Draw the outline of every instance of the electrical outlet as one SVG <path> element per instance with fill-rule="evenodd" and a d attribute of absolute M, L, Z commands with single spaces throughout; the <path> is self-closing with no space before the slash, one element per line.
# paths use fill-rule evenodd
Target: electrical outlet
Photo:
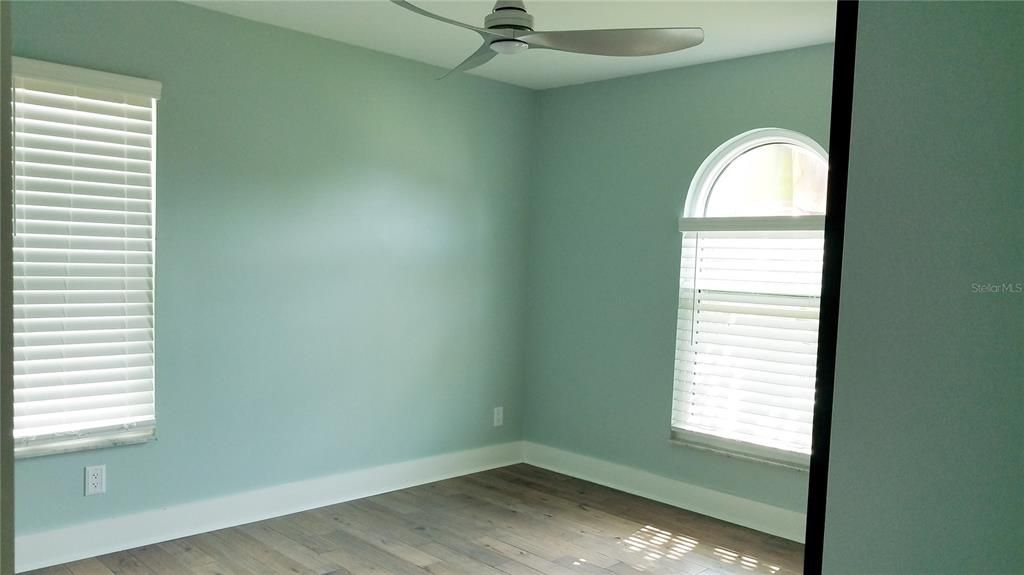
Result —
<path fill-rule="evenodd" d="M 499 427 L 503 425 L 503 407 L 499 406 L 494 408 L 493 415 L 493 427 Z"/>
<path fill-rule="evenodd" d="M 97 466 L 89 466 L 85 468 L 85 496 L 99 495 L 106 492 L 106 476 L 105 465 L 99 465 Z"/>

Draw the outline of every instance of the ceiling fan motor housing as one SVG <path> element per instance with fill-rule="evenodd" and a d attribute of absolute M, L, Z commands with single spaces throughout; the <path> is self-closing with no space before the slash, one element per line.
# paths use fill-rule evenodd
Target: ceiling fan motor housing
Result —
<path fill-rule="evenodd" d="M 533 31 L 533 16 L 526 12 L 524 3 L 520 0 L 498 0 L 495 4 L 493 11 L 485 17 L 484 25 L 488 29 L 508 29 L 526 31 Z"/>

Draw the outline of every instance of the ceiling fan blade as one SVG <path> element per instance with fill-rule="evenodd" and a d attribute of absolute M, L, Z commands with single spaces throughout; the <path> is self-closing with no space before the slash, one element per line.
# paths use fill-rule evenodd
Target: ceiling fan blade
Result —
<path fill-rule="evenodd" d="M 480 48 L 468 57 L 462 62 L 439 79 L 444 79 L 455 73 L 464 72 L 480 66 L 486 63 L 497 55 L 490 47 L 489 42 L 485 41 Z"/>
<path fill-rule="evenodd" d="M 495 39 L 504 37 L 503 35 L 494 33 L 493 31 L 481 28 L 445 17 L 436 14 L 419 7 L 405 0 L 390 0 L 395 4 L 412 12 L 438 21 L 456 26 L 476 32 L 485 38 Z"/>
<path fill-rule="evenodd" d="M 539 48 L 586 54 L 610 56 L 647 56 L 668 53 L 693 47 L 703 43 L 704 33 L 701 28 L 646 28 L 644 29 L 620 29 L 529 32 L 524 34 L 517 34 L 516 38 L 527 43 L 532 48 Z"/>

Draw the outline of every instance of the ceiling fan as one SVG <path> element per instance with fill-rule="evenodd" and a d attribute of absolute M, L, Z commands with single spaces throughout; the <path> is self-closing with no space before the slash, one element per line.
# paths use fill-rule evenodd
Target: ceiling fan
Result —
<path fill-rule="evenodd" d="M 703 29 L 698 27 L 678 28 L 652 28 L 549 31 L 534 31 L 533 26 L 533 16 L 527 12 L 523 0 L 497 0 L 491 13 L 484 18 L 484 28 L 478 27 L 441 16 L 414 5 L 405 0 L 390 0 L 395 4 L 420 15 L 475 32 L 482 37 L 483 43 L 476 51 L 444 76 L 470 70 L 486 63 L 498 54 L 507 55 L 519 54 L 529 49 L 545 49 L 576 53 L 609 56 L 645 56 L 661 54 L 687 49 L 702 44 L 704 37 Z"/>

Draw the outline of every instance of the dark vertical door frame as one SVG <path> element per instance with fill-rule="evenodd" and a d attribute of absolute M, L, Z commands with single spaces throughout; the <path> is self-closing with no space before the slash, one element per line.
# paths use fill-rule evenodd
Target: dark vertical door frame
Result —
<path fill-rule="evenodd" d="M 826 219 L 825 224 L 824 257 L 817 360 L 816 381 L 805 540 L 804 575 L 818 575 L 822 573 L 827 491 L 840 295 L 852 121 L 857 28 L 859 4 L 857 0 L 839 0 L 837 8 L 836 35 L 834 56 Z"/>

